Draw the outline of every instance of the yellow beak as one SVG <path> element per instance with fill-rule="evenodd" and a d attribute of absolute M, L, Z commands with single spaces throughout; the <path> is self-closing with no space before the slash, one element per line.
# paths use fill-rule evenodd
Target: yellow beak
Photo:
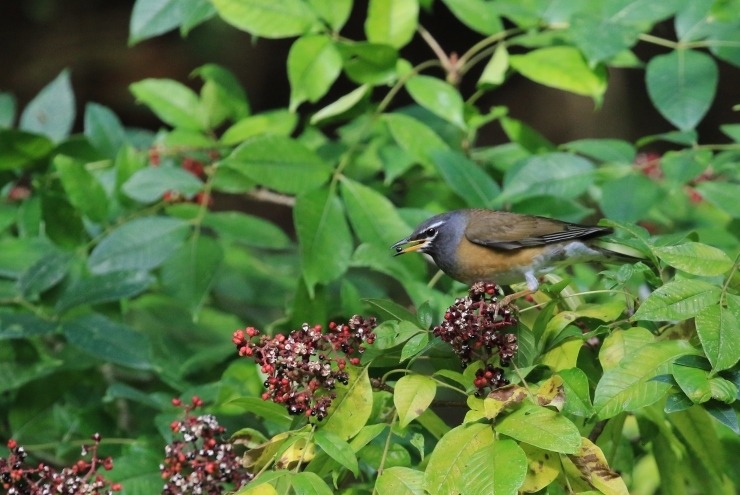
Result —
<path fill-rule="evenodd" d="M 392 246 L 392 249 L 396 249 L 396 253 L 393 255 L 395 256 L 419 250 L 427 245 L 428 241 L 427 239 L 415 240 L 409 240 L 407 238 L 398 242 Z M 411 244 L 404 248 L 400 247 L 404 244 Z"/>

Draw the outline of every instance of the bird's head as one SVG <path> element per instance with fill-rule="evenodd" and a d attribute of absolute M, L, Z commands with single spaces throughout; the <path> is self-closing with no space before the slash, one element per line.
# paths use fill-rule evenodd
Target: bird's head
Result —
<path fill-rule="evenodd" d="M 396 250 L 395 256 L 415 251 L 431 254 L 433 256 L 443 250 L 448 243 L 458 243 L 461 232 L 464 228 L 464 219 L 462 211 L 458 210 L 434 216 L 418 225 L 411 235 L 395 243 L 391 248 Z"/>

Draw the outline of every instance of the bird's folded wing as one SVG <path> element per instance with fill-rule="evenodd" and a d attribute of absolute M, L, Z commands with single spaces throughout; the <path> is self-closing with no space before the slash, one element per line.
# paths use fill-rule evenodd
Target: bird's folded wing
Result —
<path fill-rule="evenodd" d="M 500 212 L 494 215 L 471 215 L 465 233 L 466 238 L 473 243 L 499 249 L 511 250 L 579 239 L 585 239 L 602 236 L 611 233 L 612 229 L 606 227 L 586 226 L 558 221 L 541 217 Z"/>

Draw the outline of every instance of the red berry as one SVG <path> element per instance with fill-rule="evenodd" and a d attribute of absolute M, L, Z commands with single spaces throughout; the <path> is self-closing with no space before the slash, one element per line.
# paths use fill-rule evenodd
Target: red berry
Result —
<path fill-rule="evenodd" d="M 180 406 L 182 403 L 182 401 L 178 398 L 173 398 L 171 402 L 173 406 Z"/>
<path fill-rule="evenodd" d="M 7 447 L 12 450 L 16 448 L 17 447 L 17 443 L 14 439 L 10 439 L 7 443 Z"/>

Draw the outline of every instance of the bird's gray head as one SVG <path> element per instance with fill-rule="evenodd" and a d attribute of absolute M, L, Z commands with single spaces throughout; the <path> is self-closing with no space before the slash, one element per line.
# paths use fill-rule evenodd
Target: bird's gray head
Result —
<path fill-rule="evenodd" d="M 455 249 L 464 231 L 466 222 L 464 214 L 465 210 L 458 210 L 434 216 L 418 225 L 410 236 L 395 243 L 391 248 L 396 250 L 396 256 L 410 252 L 417 251 L 430 254 L 436 260 L 437 256 L 448 249 Z"/>

